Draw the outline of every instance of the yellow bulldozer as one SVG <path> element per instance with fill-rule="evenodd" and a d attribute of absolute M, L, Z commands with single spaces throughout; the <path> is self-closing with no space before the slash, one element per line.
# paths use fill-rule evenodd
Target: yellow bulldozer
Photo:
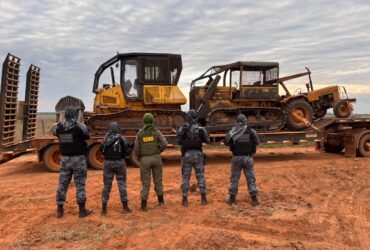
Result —
<path fill-rule="evenodd" d="M 93 135 L 101 135 L 105 133 L 108 125 L 111 121 L 117 121 L 120 127 L 124 128 L 123 134 L 128 135 L 135 134 L 141 126 L 144 113 L 151 112 L 155 117 L 156 126 L 162 131 L 170 133 L 174 131 L 185 122 L 185 115 L 181 110 L 181 105 L 186 103 L 186 98 L 177 85 L 182 71 L 182 64 L 181 55 L 158 53 L 127 53 L 123 54 L 118 54 L 102 64 L 95 73 L 93 88 L 93 93 L 95 93 L 93 112 L 84 112 L 83 115 L 85 122 L 91 129 Z M 58 116 L 58 120 L 63 118 L 63 112 L 66 106 L 74 106 L 83 112 L 84 108 L 82 101 L 76 98 L 68 96 L 61 99 L 57 105 L 56 109 Z M 109 67 L 111 75 L 111 83 L 100 86 L 99 81 L 102 75 Z M 119 82 L 116 79 L 113 66 L 117 68 L 119 72 Z"/>

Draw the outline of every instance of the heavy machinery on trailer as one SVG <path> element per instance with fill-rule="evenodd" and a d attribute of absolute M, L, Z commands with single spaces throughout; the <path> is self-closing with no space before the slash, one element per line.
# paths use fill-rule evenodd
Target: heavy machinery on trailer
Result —
<path fill-rule="evenodd" d="M 149 112 L 155 115 L 156 126 L 162 131 L 167 132 L 173 132 L 185 122 L 185 115 L 181 110 L 181 105 L 186 104 L 186 98 L 177 85 L 182 71 L 182 64 L 181 55 L 158 53 L 128 53 L 124 54 L 118 54 L 101 65 L 96 72 L 93 85 L 93 92 L 95 95 L 93 112 L 84 112 L 84 118 L 85 122 L 91 130 L 93 135 L 103 135 L 106 131 L 108 124 L 112 121 L 117 121 L 120 127 L 124 128 L 123 133 L 126 135 L 135 135 L 138 129 L 142 124 L 142 118 L 145 113 Z M 81 106 L 77 106 L 80 110 L 84 109 L 83 103 L 77 98 L 70 97 L 61 99 L 56 108 L 56 113 L 62 113 L 67 106 L 81 103 Z M 99 81 L 102 75 L 109 67 L 111 75 L 111 84 L 104 84 L 99 88 Z M 114 73 L 113 64 L 119 69 L 119 80 L 117 83 Z"/>
<path fill-rule="evenodd" d="M 356 100 L 348 98 L 347 93 L 344 87 L 334 86 L 314 90 L 311 78 L 311 73 L 306 67 L 306 72 L 279 78 L 279 64 L 275 62 L 249 62 L 240 61 L 233 63 L 211 67 L 199 77 L 192 81 L 190 93 L 190 108 L 196 109 L 203 124 L 211 132 L 227 131 L 232 127 L 237 115 L 241 113 L 246 115 L 251 126 L 260 131 L 272 132 L 285 129 L 300 130 L 304 129 L 316 119 L 321 118 L 325 115 L 327 109 L 334 108 L 334 114 L 341 119 L 347 117 L 353 112 L 351 103 Z M 292 95 L 283 82 L 307 75 L 309 76 L 309 82 L 306 86 L 307 92 L 297 91 Z M 283 87 L 285 94 L 279 95 L 279 86 Z"/>
<path fill-rule="evenodd" d="M 92 130 L 93 137 L 87 142 L 88 146 L 87 159 L 90 167 L 97 169 L 102 169 L 103 158 L 98 149 L 108 122 L 118 119 L 122 115 L 123 119 L 119 120 L 127 139 L 134 142 L 136 130 L 141 127 L 141 115 L 146 112 L 171 115 L 171 119 L 160 121 L 159 126 L 170 143 L 175 144 L 175 134 L 177 126 L 183 122 L 184 114 L 180 109 L 180 103 L 184 102 L 183 95 L 177 86 L 182 68 L 181 57 L 169 54 L 133 53 L 129 54 L 120 54 L 103 64 L 96 73 L 93 90 L 96 94 L 94 108 L 94 112 L 86 112 L 82 100 L 68 96 L 61 99 L 56 106 L 57 120 L 63 119 L 63 111 L 66 106 L 72 105 L 78 108 L 80 119 L 85 121 Z M 40 67 L 31 65 L 27 74 L 26 95 L 24 109 L 22 141 L 15 142 L 18 91 L 20 64 L 20 59 L 9 54 L 4 61 L 2 75 L 0 99 L 0 162 L 4 162 L 25 153 L 36 151 L 39 161 L 43 161 L 47 168 L 53 171 L 59 171 L 60 154 L 57 137 L 47 134 L 36 138 L 37 104 L 39 91 L 40 73 Z M 272 117 L 261 124 L 259 116 L 268 113 L 269 109 L 259 109 L 258 105 L 250 114 L 256 114 L 255 119 L 249 120 L 253 126 L 261 129 L 260 136 L 263 143 L 299 143 L 309 141 L 316 141 L 317 148 L 330 152 L 339 152 L 345 148 L 345 155 L 352 156 L 358 155 L 370 156 L 370 118 L 362 117 L 353 117 L 344 119 L 332 118 L 322 118 L 313 120 L 312 124 L 306 122 L 304 129 L 298 131 L 286 130 L 275 130 L 273 126 L 282 126 L 278 123 L 274 123 Z M 244 103 L 240 101 L 223 98 L 228 93 L 238 96 L 231 85 L 217 89 L 212 81 L 205 86 L 196 88 L 193 83 L 190 95 L 190 107 L 198 107 L 198 111 L 202 112 L 202 107 L 210 107 L 214 110 L 215 100 L 225 103 Z M 103 71 L 109 67 L 113 73 L 112 64 L 120 63 L 119 69 L 121 78 L 117 84 L 112 73 L 112 84 L 106 85 L 99 89 L 99 79 Z M 208 124 L 207 128 L 214 143 L 222 143 L 224 136 L 224 126 L 216 129 Z M 272 87 L 276 89 L 276 83 L 288 78 L 280 78 L 276 75 L 267 79 L 273 80 Z M 281 107 L 275 104 L 270 116 L 279 115 Z M 126 70 L 135 64 L 136 70 L 126 76 Z M 130 100 L 132 91 L 137 91 L 136 98 Z M 264 91 L 260 88 L 254 92 L 263 95 Z M 132 153 L 131 159 L 133 163 L 138 164 Z M 212 92 L 207 92 L 211 85 L 215 88 Z M 203 121 L 207 122 L 207 116 L 202 116 Z M 265 108 L 269 107 L 269 102 L 265 102 Z M 247 95 L 252 89 L 247 91 L 242 95 Z M 302 117 L 297 117 L 297 121 L 302 121 Z M 215 74 L 215 79 L 221 78 Z M 224 124 L 231 122 L 227 119 Z M 133 86 L 136 78 L 136 87 Z"/>

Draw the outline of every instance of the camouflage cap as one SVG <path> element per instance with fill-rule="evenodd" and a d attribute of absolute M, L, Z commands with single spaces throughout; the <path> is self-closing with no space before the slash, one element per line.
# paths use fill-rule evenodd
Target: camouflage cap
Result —
<path fill-rule="evenodd" d="M 67 120 L 77 119 L 77 109 L 75 107 L 71 106 L 72 107 L 67 107 L 65 110 L 65 116 L 66 120 Z"/>
<path fill-rule="evenodd" d="M 245 115 L 243 114 L 239 114 L 237 117 L 237 123 L 244 125 L 248 124 L 247 123 L 247 119 Z"/>
<path fill-rule="evenodd" d="M 187 118 L 186 116 L 187 121 L 191 123 L 195 123 L 198 119 L 198 116 L 196 111 L 197 110 L 191 109 L 187 112 Z"/>
<path fill-rule="evenodd" d="M 120 128 L 117 122 L 111 122 L 108 127 L 108 133 L 113 134 L 120 134 L 121 130 L 120 132 Z"/>
<path fill-rule="evenodd" d="M 143 119 L 144 120 L 144 124 L 153 124 L 154 120 L 154 118 L 152 114 L 150 113 L 145 113 Z"/>

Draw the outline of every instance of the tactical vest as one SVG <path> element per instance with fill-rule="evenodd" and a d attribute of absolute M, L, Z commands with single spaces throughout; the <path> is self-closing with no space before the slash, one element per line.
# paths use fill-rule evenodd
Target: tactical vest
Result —
<path fill-rule="evenodd" d="M 244 156 L 248 155 L 251 156 L 254 152 L 255 154 L 256 146 L 256 145 L 253 139 L 253 136 L 251 131 L 250 128 L 247 128 L 243 135 L 238 138 L 235 143 L 231 145 L 231 152 L 232 150 L 234 156 Z"/>
<path fill-rule="evenodd" d="M 158 143 L 158 136 L 156 132 L 149 133 L 145 133 L 145 134 L 141 131 L 140 130 L 139 136 L 139 140 L 141 151 L 140 153 L 141 157 L 146 156 L 150 156 L 158 154 L 160 154 L 160 151 Z"/>
<path fill-rule="evenodd" d="M 103 154 L 106 160 L 119 160 L 123 159 L 126 152 L 124 152 L 124 148 L 122 146 L 122 139 L 117 139 L 113 144 L 108 147 L 109 146 L 103 146 Z"/>
<path fill-rule="evenodd" d="M 58 129 L 59 149 L 60 147 L 61 155 L 64 156 L 74 156 L 81 155 L 85 154 L 87 147 L 87 145 L 85 141 L 82 137 L 82 131 L 76 126 L 75 126 L 71 129 L 67 131 L 66 131 L 62 125 Z"/>
<path fill-rule="evenodd" d="M 196 130 L 198 131 L 194 134 L 192 133 L 190 128 L 187 128 L 187 132 L 186 130 L 182 139 L 182 151 L 183 155 L 186 151 L 191 150 L 197 150 L 202 151 L 202 141 L 200 135 L 203 131 L 202 131 L 199 126 Z"/>

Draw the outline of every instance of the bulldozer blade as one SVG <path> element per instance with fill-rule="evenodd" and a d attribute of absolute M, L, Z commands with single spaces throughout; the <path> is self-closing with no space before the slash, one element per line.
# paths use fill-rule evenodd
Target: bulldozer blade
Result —
<path fill-rule="evenodd" d="M 30 65 L 27 73 L 26 86 L 25 98 L 23 122 L 23 129 L 22 140 L 29 140 L 35 138 L 36 134 L 37 117 L 38 97 L 39 92 L 40 74 L 40 68 L 34 65 Z"/>
<path fill-rule="evenodd" d="M 6 146 L 13 144 L 15 139 L 16 131 L 17 102 L 18 88 L 19 83 L 20 63 L 20 58 L 10 54 L 8 54 L 4 61 L 3 65 L 1 82 L 0 105 L 0 149 Z"/>

